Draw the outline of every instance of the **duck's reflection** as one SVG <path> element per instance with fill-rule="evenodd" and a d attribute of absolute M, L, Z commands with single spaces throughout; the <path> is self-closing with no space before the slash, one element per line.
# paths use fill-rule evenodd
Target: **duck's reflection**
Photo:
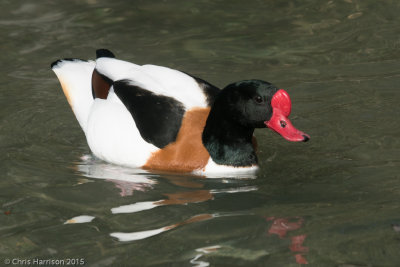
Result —
<path fill-rule="evenodd" d="M 268 231 L 268 235 L 278 235 L 282 239 L 286 238 L 286 236 L 289 231 L 293 231 L 301 228 L 305 220 L 301 217 L 290 217 L 284 218 L 268 217 L 266 218 L 267 222 L 272 221 L 272 223 Z M 289 247 L 290 250 L 295 253 L 294 257 L 298 264 L 309 264 L 305 256 L 309 249 L 303 245 L 306 235 L 304 234 L 302 235 L 291 236 L 291 243 Z"/>
<path fill-rule="evenodd" d="M 133 204 L 116 207 L 111 209 L 112 214 L 123 213 L 132 213 L 145 210 L 148 210 L 159 206 L 168 205 L 184 204 L 193 203 L 203 202 L 208 200 L 213 199 L 213 196 L 209 190 L 194 190 L 196 191 L 180 192 L 179 193 L 163 194 L 168 198 L 161 200 L 154 201 L 138 202 Z"/>
<path fill-rule="evenodd" d="M 218 245 L 214 246 L 212 246 L 195 249 L 198 254 L 194 258 L 190 260 L 190 263 L 194 265 L 194 267 L 205 267 L 210 266 L 210 263 L 208 262 L 199 260 L 201 257 L 205 255 L 216 251 L 222 247 Z"/>
<path fill-rule="evenodd" d="M 172 184 L 179 186 L 179 192 L 162 194 L 164 198 L 151 201 L 137 202 L 130 204 L 111 208 L 111 214 L 132 213 L 152 209 L 158 207 L 172 205 L 186 205 L 192 203 L 198 203 L 212 200 L 216 194 L 224 194 L 246 192 L 257 190 L 257 186 L 236 186 L 220 189 L 205 189 L 204 176 L 193 179 L 193 176 L 175 175 L 167 174 L 163 175 L 151 173 L 140 169 L 132 169 L 105 163 L 90 156 L 84 156 L 81 163 L 76 165 L 77 170 L 87 177 L 100 179 L 104 179 L 113 183 L 120 191 L 120 196 L 127 196 L 132 195 L 134 191 L 144 191 L 153 189 L 157 183 L 157 178 L 167 179 Z M 236 213 L 227 213 L 223 214 L 201 214 L 193 216 L 186 220 L 156 229 L 126 233 L 117 232 L 109 234 L 121 241 L 129 241 L 138 240 L 150 237 L 186 224 L 203 221 L 222 216 L 236 216 L 242 214 Z M 229 177 L 221 181 L 225 184 L 230 184 L 229 179 L 254 179 L 253 173 L 246 177 L 242 172 L 238 177 Z M 181 191 L 182 187 L 189 189 L 189 191 Z"/>
<path fill-rule="evenodd" d="M 131 241 L 138 240 L 150 237 L 173 229 L 179 226 L 180 226 L 191 223 L 203 221 L 220 216 L 219 214 L 199 214 L 201 215 L 196 215 L 182 222 L 156 229 L 151 230 L 141 231 L 128 233 L 124 233 L 118 232 L 109 234 L 113 237 L 118 238 L 119 241 Z"/>
<path fill-rule="evenodd" d="M 161 206 L 168 205 L 173 205 L 195 203 L 204 202 L 213 199 L 215 194 L 222 193 L 232 193 L 245 192 L 257 190 L 257 187 L 253 186 L 245 186 L 247 187 L 232 188 L 228 189 L 216 190 L 198 190 L 167 194 L 163 194 L 168 198 L 166 199 L 153 201 L 139 202 L 127 205 L 116 207 L 111 209 L 112 214 L 125 213 L 132 213 L 150 209 Z"/>
<path fill-rule="evenodd" d="M 82 157 L 81 156 L 82 162 L 77 163 L 74 167 L 77 171 L 81 173 L 85 176 L 91 178 L 99 179 L 103 179 L 113 183 L 120 191 L 120 196 L 132 196 L 134 191 L 146 191 L 153 188 L 156 183 L 156 181 L 147 171 L 140 169 L 127 168 L 122 166 L 115 165 L 106 163 L 93 157 L 89 155 L 86 155 Z"/>

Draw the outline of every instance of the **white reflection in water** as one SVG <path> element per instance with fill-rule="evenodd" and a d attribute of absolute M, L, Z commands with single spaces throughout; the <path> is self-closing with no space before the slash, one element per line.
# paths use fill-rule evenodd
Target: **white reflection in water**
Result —
<path fill-rule="evenodd" d="M 109 235 L 118 239 L 123 242 L 126 241 L 131 241 L 143 239 L 156 235 L 169 230 L 169 228 L 167 227 L 162 227 L 162 228 L 151 230 L 137 232 L 129 233 L 122 233 L 120 232 L 112 233 Z"/>
<path fill-rule="evenodd" d="M 65 222 L 64 224 L 68 224 L 85 223 L 90 222 L 95 218 L 94 216 L 86 215 L 80 215 L 82 216 L 77 216 L 70 219 Z"/>
<path fill-rule="evenodd" d="M 241 186 L 222 189 L 201 189 L 206 185 L 202 181 L 203 176 L 198 177 L 198 182 L 194 182 L 184 176 L 174 175 L 163 175 L 163 177 L 175 185 L 192 189 L 191 191 L 163 194 L 166 198 L 161 200 L 140 202 L 135 203 L 112 208 L 111 214 L 133 213 L 168 205 L 185 205 L 191 203 L 198 203 L 213 200 L 216 194 L 223 194 L 240 193 L 254 191 L 258 189 L 256 186 Z M 142 191 L 151 190 L 157 182 L 149 177 L 161 176 L 142 170 L 109 164 L 88 155 L 82 157 L 82 162 L 75 165 L 76 169 L 87 177 L 99 179 L 103 179 L 113 182 L 121 191 L 120 196 L 132 195 L 133 191 L 138 190 Z M 123 242 L 139 240 L 160 234 L 186 224 L 203 221 L 222 216 L 232 216 L 249 215 L 246 213 L 228 213 L 200 214 L 178 223 L 155 229 L 127 233 L 119 232 L 110 233 L 110 236 L 114 237 Z M 220 182 L 230 184 L 232 180 L 228 180 L 231 178 L 243 180 L 252 179 L 256 177 L 252 175 L 242 173 L 235 176 L 225 176 Z M 72 223 L 76 223 L 80 216 L 78 216 L 66 222 Z M 86 219 L 90 222 L 89 218 Z"/>
<path fill-rule="evenodd" d="M 254 249 L 240 248 L 243 246 L 237 247 L 227 243 L 223 244 L 205 247 L 195 249 L 196 254 L 189 262 L 195 266 L 192 267 L 200 267 L 211 266 L 210 262 L 205 261 L 204 256 L 206 256 L 211 253 L 213 257 L 218 257 L 235 258 L 250 263 L 245 266 L 252 266 L 251 263 L 264 257 L 270 254 L 267 250 L 263 249 Z M 202 258 L 204 260 L 198 260 Z"/>
<path fill-rule="evenodd" d="M 192 259 L 190 261 L 191 264 L 195 264 L 194 267 L 206 267 L 210 265 L 210 263 L 205 261 L 199 261 L 198 259 L 202 257 L 203 255 L 211 253 L 216 251 L 222 247 L 218 245 L 214 246 L 212 246 L 195 249 L 197 250 L 195 251 L 201 253 L 199 254 L 198 254 Z"/>
<path fill-rule="evenodd" d="M 195 264 L 194 267 L 206 267 L 210 265 L 210 263 L 209 262 L 201 261 L 197 260 L 205 254 L 199 254 L 197 255 L 192 259 L 190 261 L 191 264 Z"/>
<path fill-rule="evenodd" d="M 127 168 L 127 167 L 110 164 L 100 160 L 96 159 L 89 155 L 84 155 L 86 156 L 82 156 L 82 163 L 77 165 L 78 171 L 82 172 L 86 176 L 92 178 L 104 179 L 111 180 L 115 180 L 131 182 L 151 184 L 155 184 L 157 182 L 147 177 L 151 174 L 146 171 L 141 169 Z"/>
<path fill-rule="evenodd" d="M 161 201 L 157 201 L 151 202 L 153 201 L 142 202 L 138 202 L 133 204 L 120 206 L 118 207 L 112 208 L 111 211 L 113 214 L 126 213 L 133 213 L 137 212 L 151 209 L 160 205 L 161 204 L 157 204 L 162 201 L 160 200 Z"/>
<path fill-rule="evenodd" d="M 146 171 L 141 169 L 127 168 L 127 167 L 110 164 L 97 159 L 89 155 L 86 155 L 81 157 L 82 161 L 81 163 L 75 165 L 76 169 L 88 178 L 104 179 L 108 181 L 113 182 L 117 188 L 121 190 L 120 195 L 123 196 L 127 196 L 132 195 L 134 191 L 145 191 L 152 188 L 152 186 L 158 182 L 150 178 L 151 174 Z"/>
<path fill-rule="evenodd" d="M 171 225 L 156 229 L 142 231 L 127 233 L 118 232 L 112 233 L 109 235 L 116 238 L 120 241 L 126 242 L 127 241 L 133 241 L 143 239 L 160 234 L 167 231 L 171 230 L 177 227 L 192 223 L 197 222 L 203 221 L 219 217 L 248 215 L 251 213 L 245 212 L 223 212 L 225 213 L 202 214 L 196 215 L 184 221 Z"/>
<path fill-rule="evenodd" d="M 226 189 L 210 190 L 199 190 L 187 192 L 183 192 L 172 194 L 167 194 L 168 199 L 153 201 L 139 202 L 127 205 L 116 207 L 111 209 L 112 214 L 127 213 L 133 213 L 146 210 L 165 205 L 183 204 L 203 202 L 212 199 L 215 194 L 224 193 L 236 193 L 253 191 L 257 190 L 257 186 L 244 186 L 246 187 L 230 188 Z"/>
<path fill-rule="evenodd" d="M 201 214 L 192 217 L 182 222 L 167 226 L 157 229 L 143 231 L 127 233 L 118 232 L 116 233 L 111 233 L 110 236 L 115 237 L 119 239 L 119 241 L 133 241 L 142 239 L 157 235 L 163 232 L 168 231 L 177 227 L 180 226 L 191 223 L 196 222 L 202 221 L 221 216 L 222 215 L 216 214 Z"/>

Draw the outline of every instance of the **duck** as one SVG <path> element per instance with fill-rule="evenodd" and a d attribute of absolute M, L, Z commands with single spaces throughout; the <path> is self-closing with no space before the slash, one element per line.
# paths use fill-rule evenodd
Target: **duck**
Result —
<path fill-rule="evenodd" d="M 109 49 L 97 49 L 95 60 L 85 60 L 74 58 L 58 59 L 50 65 L 56 75 L 67 100 L 86 137 L 88 145 L 94 156 L 109 163 L 148 170 L 204 174 L 209 173 L 227 173 L 254 172 L 258 170 L 257 143 L 254 133 L 255 128 L 268 128 L 279 134 L 288 141 L 305 142 L 311 139 L 309 135 L 295 128 L 288 118 L 291 112 L 291 100 L 287 92 L 266 81 L 254 79 L 234 82 L 221 89 L 202 79 L 181 71 L 166 67 L 148 64 L 139 65 L 118 59 Z"/>

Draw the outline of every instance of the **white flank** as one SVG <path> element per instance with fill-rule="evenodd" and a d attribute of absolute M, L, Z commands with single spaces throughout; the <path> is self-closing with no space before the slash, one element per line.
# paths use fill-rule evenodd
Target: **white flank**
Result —
<path fill-rule="evenodd" d="M 91 222 L 95 217 L 93 216 L 86 215 L 82 215 L 80 216 L 74 217 L 66 221 L 64 224 L 68 224 L 83 223 Z"/>
<path fill-rule="evenodd" d="M 112 163 L 133 167 L 139 167 L 145 164 L 147 160 L 158 148 L 151 144 L 143 140 L 130 113 L 111 89 L 107 100 L 99 99 L 95 100 L 89 115 L 88 124 L 86 135 L 89 146 L 92 152 L 99 158 Z"/>

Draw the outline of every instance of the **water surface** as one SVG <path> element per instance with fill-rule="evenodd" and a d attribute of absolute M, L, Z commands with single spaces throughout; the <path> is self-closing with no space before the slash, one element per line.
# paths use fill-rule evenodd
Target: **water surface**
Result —
<path fill-rule="evenodd" d="M 3 12 L 0 21 L 1 52 L 0 167 L 0 259 L 84 259 L 88 266 L 134 265 L 139 266 L 294 266 L 307 263 L 311 266 L 398 266 L 400 210 L 399 118 L 400 46 L 400 4 L 395 1 L 350 0 L 336 1 L 113 1 L 93 0 L 64 2 L 5 0 L 0 3 Z M 206 179 L 188 175 L 153 173 L 111 165 L 92 158 L 84 136 L 63 95 L 57 80 L 49 66 L 52 61 L 64 57 L 93 58 L 96 48 L 109 48 L 120 58 L 140 64 L 150 63 L 179 69 L 200 77 L 220 87 L 240 79 L 258 78 L 272 82 L 290 93 L 293 104 L 291 119 L 295 126 L 311 135 L 309 143 L 290 143 L 267 129 L 258 130 L 260 172 L 254 177 Z M 83 215 L 94 216 L 91 222 L 65 224 L 68 220 Z M 132 241 L 121 241 L 115 233 L 131 233 L 122 237 Z"/>

